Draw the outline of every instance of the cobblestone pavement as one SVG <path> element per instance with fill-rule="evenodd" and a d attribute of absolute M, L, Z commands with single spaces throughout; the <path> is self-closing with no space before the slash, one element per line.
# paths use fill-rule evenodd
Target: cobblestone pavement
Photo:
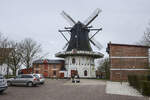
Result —
<path fill-rule="evenodd" d="M 143 97 L 127 96 L 118 95 L 106 94 L 105 91 L 105 81 L 95 80 L 81 80 L 81 83 L 73 84 L 72 85 L 71 81 L 63 80 L 55 80 L 47 79 L 45 84 L 41 86 L 33 87 L 25 87 L 13 86 L 8 88 L 4 93 L 0 95 L 0 100 L 149 100 Z"/>

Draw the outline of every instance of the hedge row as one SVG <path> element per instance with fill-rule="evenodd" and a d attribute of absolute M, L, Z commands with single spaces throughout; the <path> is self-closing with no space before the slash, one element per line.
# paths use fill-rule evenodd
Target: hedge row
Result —
<path fill-rule="evenodd" d="M 142 95 L 146 96 L 150 96 L 150 76 L 142 75 L 143 76 L 133 75 L 129 75 L 128 78 L 129 85 L 136 89 L 141 93 L 142 93 Z"/>
<path fill-rule="evenodd" d="M 13 78 L 17 76 L 12 75 L 5 75 L 6 80 L 8 78 Z"/>

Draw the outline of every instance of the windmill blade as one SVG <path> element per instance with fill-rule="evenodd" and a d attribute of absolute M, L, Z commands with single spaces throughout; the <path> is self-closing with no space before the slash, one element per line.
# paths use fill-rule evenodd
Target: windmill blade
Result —
<path fill-rule="evenodd" d="M 95 47 L 98 48 L 99 50 L 101 50 L 101 48 L 103 47 L 94 37 L 93 38 L 91 34 L 89 35 L 90 38 L 89 39 L 92 44 L 94 45 Z M 92 37 L 92 38 L 91 37 Z"/>
<path fill-rule="evenodd" d="M 83 24 L 86 26 L 88 26 L 99 14 L 102 10 L 101 11 L 98 7 L 91 15 L 92 16 L 90 16 L 85 20 Z"/>
<path fill-rule="evenodd" d="M 62 11 L 61 15 L 68 21 L 71 26 L 74 26 L 76 23 L 66 12 Z"/>
<path fill-rule="evenodd" d="M 65 50 L 66 48 L 69 44 L 69 42 L 67 42 L 62 49 Z"/>

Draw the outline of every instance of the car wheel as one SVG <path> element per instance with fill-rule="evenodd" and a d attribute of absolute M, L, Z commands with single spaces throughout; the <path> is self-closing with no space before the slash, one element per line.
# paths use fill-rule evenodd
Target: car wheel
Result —
<path fill-rule="evenodd" d="M 0 93 L 3 93 L 4 91 L 5 90 L 1 90 Z"/>
<path fill-rule="evenodd" d="M 40 84 L 43 85 L 45 83 L 43 82 Z"/>
<path fill-rule="evenodd" d="M 7 83 L 8 86 L 11 86 L 12 84 L 9 80 Z"/>
<path fill-rule="evenodd" d="M 27 85 L 27 86 L 32 87 L 33 85 L 33 83 L 32 82 L 28 82 Z"/>
<path fill-rule="evenodd" d="M 38 84 L 34 84 L 34 87 L 38 86 L 36 85 Z"/>

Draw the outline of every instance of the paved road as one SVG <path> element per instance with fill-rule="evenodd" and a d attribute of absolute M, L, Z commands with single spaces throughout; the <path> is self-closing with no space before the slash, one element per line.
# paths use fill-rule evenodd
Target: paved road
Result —
<path fill-rule="evenodd" d="M 0 100 L 147 100 L 146 98 L 129 96 L 114 95 L 106 94 L 105 91 L 105 83 L 104 81 L 94 80 L 81 80 L 81 83 L 79 84 L 73 84 L 69 81 L 65 80 L 52 80 L 48 79 L 44 85 L 36 87 L 14 87 L 16 86 L 10 87 L 7 90 L 7 91 L 0 95 Z"/>

